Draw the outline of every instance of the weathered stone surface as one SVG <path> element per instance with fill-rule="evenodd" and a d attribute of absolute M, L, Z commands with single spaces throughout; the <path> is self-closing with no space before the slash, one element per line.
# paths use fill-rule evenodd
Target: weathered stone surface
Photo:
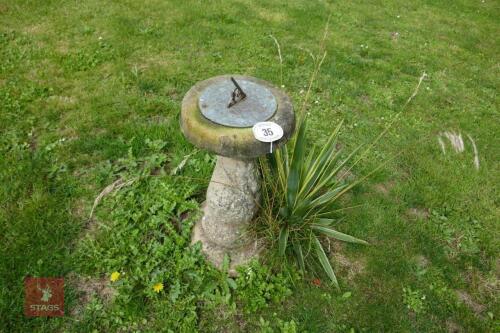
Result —
<path fill-rule="evenodd" d="M 266 87 L 271 91 L 276 100 L 277 106 L 276 112 L 268 121 L 274 122 L 282 127 L 284 134 L 281 139 L 272 143 L 275 148 L 284 143 L 291 137 L 295 128 L 295 118 L 291 101 L 283 92 L 266 82 L 252 77 L 236 75 L 225 75 L 212 78 L 198 83 L 189 90 L 183 100 L 180 121 L 182 132 L 190 142 L 198 147 L 206 149 L 218 155 L 217 163 L 208 188 L 203 217 L 196 225 L 193 232 L 192 243 L 201 241 L 203 251 L 211 262 L 216 266 L 220 268 L 226 253 L 231 258 L 230 274 L 236 274 L 235 267 L 246 263 L 258 254 L 260 249 L 259 242 L 249 233 L 249 229 L 258 209 L 260 178 L 256 163 L 253 159 L 269 152 L 271 144 L 258 141 L 254 138 L 252 127 L 245 128 L 224 126 L 207 119 L 201 112 L 199 108 L 199 98 L 204 89 L 213 84 L 233 77 L 237 80 L 246 80 Z"/>
<path fill-rule="evenodd" d="M 257 257 L 262 247 L 258 240 L 253 240 L 245 246 L 237 248 L 232 248 L 232 249 L 221 247 L 212 242 L 206 238 L 201 222 L 195 225 L 193 232 L 192 241 L 194 243 L 201 241 L 203 251 L 208 260 L 217 267 L 221 269 L 225 254 L 229 255 L 230 261 L 229 273 L 232 277 L 237 275 L 236 267 L 247 263 L 253 258 Z"/>
<path fill-rule="evenodd" d="M 283 128 L 284 134 L 281 139 L 273 143 L 273 147 L 277 147 L 289 140 L 295 128 L 295 118 L 291 101 L 288 96 L 278 89 L 265 81 L 251 77 L 238 75 L 224 75 L 212 78 L 198 83 L 187 92 L 183 100 L 180 121 L 182 131 L 188 140 L 195 145 L 213 152 L 219 155 L 237 158 L 251 158 L 260 156 L 269 152 L 269 143 L 264 143 L 256 140 L 253 135 L 251 127 L 245 128 L 228 127 L 214 123 L 203 116 L 199 109 L 199 98 L 202 91 L 208 86 L 221 80 L 228 80 L 232 76 L 237 80 L 242 79 L 260 84 L 270 89 L 276 99 L 278 104 L 276 113 L 268 120 L 277 123 Z"/>
<path fill-rule="evenodd" d="M 239 247 L 248 243 L 245 239 L 246 228 L 253 218 L 258 209 L 259 191 L 259 176 L 256 164 L 253 160 L 240 160 L 219 156 L 208 188 L 205 209 L 205 214 L 202 220 L 202 226 L 208 238 L 218 245 L 229 248 Z"/>
<path fill-rule="evenodd" d="M 219 156 L 207 192 L 207 198 L 203 209 L 205 214 L 195 228 L 192 242 L 201 241 L 204 252 L 215 265 L 220 267 L 225 254 L 230 255 L 232 274 L 237 265 L 243 264 L 257 254 L 259 249 L 257 241 L 253 239 L 248 230 L 250 224 L 258 210 L 258 202 L 260 198 L 260 180 L 256 162 L 250 159 L 243 160 Z"/>

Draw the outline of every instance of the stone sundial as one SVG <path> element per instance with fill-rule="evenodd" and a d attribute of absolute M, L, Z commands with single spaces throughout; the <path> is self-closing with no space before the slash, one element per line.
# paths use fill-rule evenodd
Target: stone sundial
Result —
<path fill-rule="evenodd" d="M 208 187 L 201 220 L 195 225 L 192 238 L 193 243 L 201 240 L 203 252 L 214 265 L 220 268 L 226 253 L 231 258 L 230 273 L 235 274 L 234 268 L 249 261 L 259 253 L 259 243 L 248 230 L 258 210 L 260 202 L 260 177 L 256 162 L 256 158 L 269 152 L 269 143 L 259 141 L 253 136 L 252 127 L 258 122 L 272 122 L 278 124 L 283 130 L 283 136 L 272 144 L 276 147 L 286 142 L 294 132 L 295 120 L 292 103 L 287 95 L 267 82 L 253 77 L 236 75 L 222 75 L 198 82 L 184 95 L 180 120 L 182 132 L 188 140 L 196 146 L 217 154 L 217 162 Z"/>

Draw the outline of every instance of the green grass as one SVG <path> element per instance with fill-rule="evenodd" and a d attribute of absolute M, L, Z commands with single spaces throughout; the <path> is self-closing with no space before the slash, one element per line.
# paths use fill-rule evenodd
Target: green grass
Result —
<path fill-rule="evenodd" d="M 121 298 L 101 309 L 99 300 L 92 301 L 80 319 L 68 314 L 81 302 L 74 284 L 66 284 L 66 318 L 23 318 L 23 279 L 26 275 L 41 276 L 108 276 L 120 256 L 113 249 L 113 229 L 99 228 L 96 239 L 83 237 L 94 222 L 139 230 L 142 226 L 118 224 L 120 214 L 145 213 L 140 209 L 156 209 L 172 220 L 201 203 L 214 160 L 202 151 L 194 153 L 178 177 L 168 175 L 193 149 L 180 134 L 178 118 L 182 96 L 195 82 L 218 74 L 235 73 L 252 75 L 280 85 L 280 65 L 272 35 L 280 42 L 283 59 L 283 86 L 299 109 L 313 64 L 307 50 L 316 53 L 327 17 L 331 13 L 326 59 L 311 96 L 309 134 L 320 146 L 342 118 L 346 120 L 341 139 L 347 150 L 374 140 L 411 94 L 423 71 L 428 74 L 413 102 L 369 156 L 352 171 L 358 178 L 398 153 L 402 153 L 351 194 L 344 204 L 363 206 L 347 212 L 338 230 L 371 242 L 369 247 L 331 243 L 331 258 L 343 292 L 328 289 L 323 275 L 321 287 L 312 286 L 310 276 L 292 286 L 292 295 L 251 312 L 236 293 L 233 302 L 216 301 L 214 310 L 206 299 L 195 302 L 199 294 L 182 289 L 179 297 L 186 302 L 173 308 L 195 314 L 191 327 L 204 331 L 264 331 L 261 317 L 278 331 L 278 320 L 297 323 L 299 331 L 317 332 L 358 331 L 446 331 L 455 326 L 467 332 L 498 331 L 500 311 L 498 296 L 499 255 L 498 156 L 499 23 L 500 7 L 496 1 L 356 1 L 337 3 L 326 1 L 84 1 L 1 1 L 0 13 L 0 332 L 23 332 L 116 330 L 118 326 L 152 331 L 166 328 L 170 320 L 168 295 L 141 295 L 141 281 L 134 281 L 134 290 L 120 289 L 123 297 L 132 296 L 130 304 Z M 138 177 L 150 157 L 159 159 L 148 164 L 166 169 L 157 180 L 143 179 L 121 193 L 137 197 L 137 204 L 105 197 L 92 222 L 88 218 L 95 196 L 119 176 Z M 443 130 L 453 130 L 472 135 L 479 149 L 480 169 L 475 171 L 471 146 L 466 140 L 466 152 L 441 154 L 436 135 Z M 187 249 L 181 236 L 175 255 L 184 256 L 199 277 L 215 280 L 225 295 L 222 279 Z M 150 208 L 160 195 L 171 195 L 169 187 L 183 188 L 185 198 L 169 197 L 176 207 Z M 260 299 L 259 292 L 238 281 L 247 295 Z M 141 240 L 124 236 L 124 248 Z M 423 218 L 412 217 L 411 209 L 429 213 Z M 456 295 L 459 290 L 468 294 L 469 305 Z M 128 269 L 145 268 L 138 263 L 124 262 Z M 93 247 L 92 257 L 81 254 Z M 475 312 L 471 302 L 482 306 Z M 150 222 L 152 214 L 140 217 Z M 171 282 L 181 276 L 172 273 Z"/>

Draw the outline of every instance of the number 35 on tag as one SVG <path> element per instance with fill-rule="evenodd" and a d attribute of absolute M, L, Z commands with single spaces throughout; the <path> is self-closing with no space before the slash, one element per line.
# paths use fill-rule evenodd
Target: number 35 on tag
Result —
<path fill-rule="evenodd" d="M 259 122 L 254 125 L 252 129 L 254 136 L 258 141 L 271 143 L 270 151 L 272 154 L 272 142 L 279 140 L 283 137 L 283 130 L 280 125 L 273 122 Z"/>
<path fill-rule="evenodd" d="M 280 125 L 273 122 L 259 122 L 254 125 L 252 130 L 253 130 L 254 137 L 258 140 L 262 142 L 271 142 L 279 140 L 283 135 L 283 130 Z"/>

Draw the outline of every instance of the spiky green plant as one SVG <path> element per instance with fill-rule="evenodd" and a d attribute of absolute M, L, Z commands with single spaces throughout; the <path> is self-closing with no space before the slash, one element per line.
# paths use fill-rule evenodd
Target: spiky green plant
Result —
<path fill-rule="evenodd" d="M 306 118 L 304 117 L 298 121 L 296 138 L 288 145 L 284 145 L 266 160 L 262 158 L 261 163 L 264 179 L 264 218 L 272 224 L 272 228 L 278 235 L 278 247 L 281 257 L 293 253 L 300 268 L 304 270 L 317 260 L 333 284 L 338 288 L 338 281 L 320 240 L 322 236 L 331 237 L 342 241 L 360 244 L 369 244 L 365 241 L 335 230 L 333 226 L 338 221 L 337 215 L 341 209 L 337 201 L 364 178 L 349 184 L 341 175 L 358 149 L 356 149 L 344 159 L 341 158 L 341 150 L 336 148 L 342 122 L 337 126 L 324 145 L 319 149 L 308 145 L 306 134 Z"/>

